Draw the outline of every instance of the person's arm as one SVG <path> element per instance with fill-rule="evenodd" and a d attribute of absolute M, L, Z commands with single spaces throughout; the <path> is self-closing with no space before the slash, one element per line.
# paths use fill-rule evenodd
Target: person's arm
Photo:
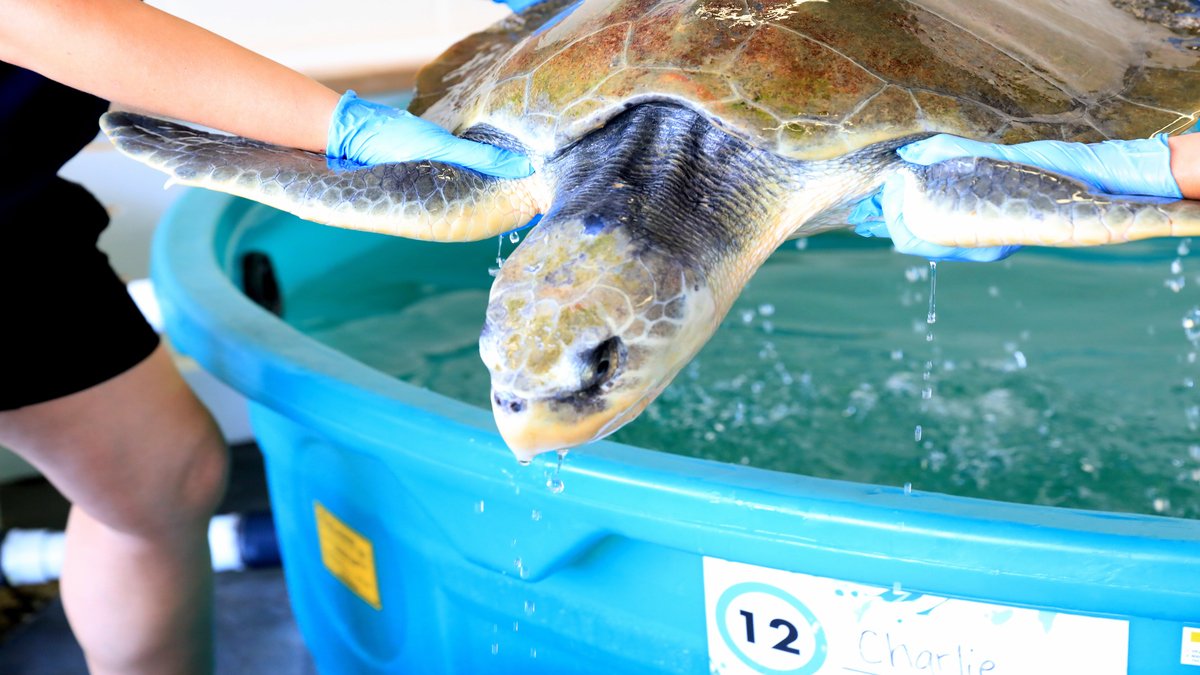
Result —
<path fill-rule="evenodd" d="M 197 26 L 135 0 L 0 0 L 0 59 L 29 69 L 59 82 L 121 104 L 268 142 L 325 153 L 331 115 L 340 95 L 312 79 Z"/>
<path fill-rule="evenodd" d="M 1184 135 L 1169 137 L 1168 142 L 1170 153 L 1170 170 L 1183 196 L 1188 199 L 1200 199 L 1200 133 L 1189 133 Z"/>

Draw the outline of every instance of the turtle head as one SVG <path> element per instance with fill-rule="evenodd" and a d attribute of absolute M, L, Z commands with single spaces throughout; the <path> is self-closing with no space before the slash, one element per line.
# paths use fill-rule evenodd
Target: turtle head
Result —
<path fill-rule="evenodd" d="M 500 432 L 518 459 L 527 460 L 542 452 L 568 448 L 605 437 L 636 417 L 651 402 L 710 337 L 719 319 L 713 296 L 698 274 L 689 271 L 684 264 L 635 240 L 619 220 L 589 216 L 544 220 L 504 263 L 493 286 L 480 343 L 481 357 L 491 372 L 493 409 Z"/>

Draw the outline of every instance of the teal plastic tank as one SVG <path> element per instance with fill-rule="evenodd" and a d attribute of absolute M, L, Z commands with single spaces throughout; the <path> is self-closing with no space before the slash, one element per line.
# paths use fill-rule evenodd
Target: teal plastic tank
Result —
<path fill-rule="evenodd" d="M 261 206 L 213 193 L 191 190 L 170 210 L 154 243 L 153 277 L 174 345 L 252 400 L 252 421 L 263 452 L 292 604 L 303 635 L 322 673 L 930 673 L 938 675 L 1200 674 L 1200 523 L 1188 520 L 1020 505 L 791 475 L 601 442 L 574 451 L 560 469 L 552 455 L 520 467 L 497 435 L 489 412 L 415 387 L 320 343 L 274 313 L 319 323 L 324 312 L 341 320 L 369 314 L 385 289 L 458 284 L 494 260 L 496 244 L 436 245 L 315 226 Z M 296 290 L 334 278 L 351 289 L 342 302 L 307 308 Z M 402 357 L 406 336 L 385 336 Z"/>

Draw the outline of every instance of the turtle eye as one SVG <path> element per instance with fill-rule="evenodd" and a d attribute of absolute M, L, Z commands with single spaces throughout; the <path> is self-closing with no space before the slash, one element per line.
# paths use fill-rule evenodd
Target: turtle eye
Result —
<path fill-rule="evenodd" d="M 620 366 L 624 349 L 623 340 L 615 336 L 603 342 L 584 356 L 585 367 L 581 379 L 581 392 L 594 392 L 600 389 L 614 377 Z"/>

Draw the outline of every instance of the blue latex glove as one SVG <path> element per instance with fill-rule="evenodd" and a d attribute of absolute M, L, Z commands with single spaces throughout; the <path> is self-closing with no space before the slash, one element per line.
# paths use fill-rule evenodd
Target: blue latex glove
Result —
<path fill-rule="evenodd" d="M 459 138 L 437 125 L 394 107 L 359 99 L 351 89 L 341 97 L 332 116 L 328 134 L 327 153 L 332 165 L 344 160 L 360 165 L 421 160 L 431 160 L 459 165 L 486 174 L 503 178 L 523 178 L 533 173 L 533 167 L 525 156 L 493 146 Z"/>
<path fill-rule="evenodd" d="M 1144 195 L 1175 198 L 1183 198 L 1170 170 L 1170 158 L 1166 135 L 1161 134 L 1149 139 L 1107 141 L 1089 144 L 1057 141 L 1037 141 L 1012 145 L 985 143 L 950 135 L 942 134 L 901 147 L 897 153 L 907 162 L 926 165 L 961 156 L 979 156 L 1036 166 L 1083 181 L 1099 192 L 1122 195 Z M 881 190 L 857 204 L 848 220 L 862 236 L 891 237 L 897 251 L 936 260 L 996 261 L 1009 256 L 1020 247 L 959 248 L 940 246 L 916 238 L 905 226 L 901 176 L 893 176 L 887 180 Z"/>
<path fill-rule="evenodd" d="M 514 13 L 519 13 L 532 6 L 538 4 L 545 0 L 492 0 L 495 2 L 504 4 L 510 7 Z"/>

